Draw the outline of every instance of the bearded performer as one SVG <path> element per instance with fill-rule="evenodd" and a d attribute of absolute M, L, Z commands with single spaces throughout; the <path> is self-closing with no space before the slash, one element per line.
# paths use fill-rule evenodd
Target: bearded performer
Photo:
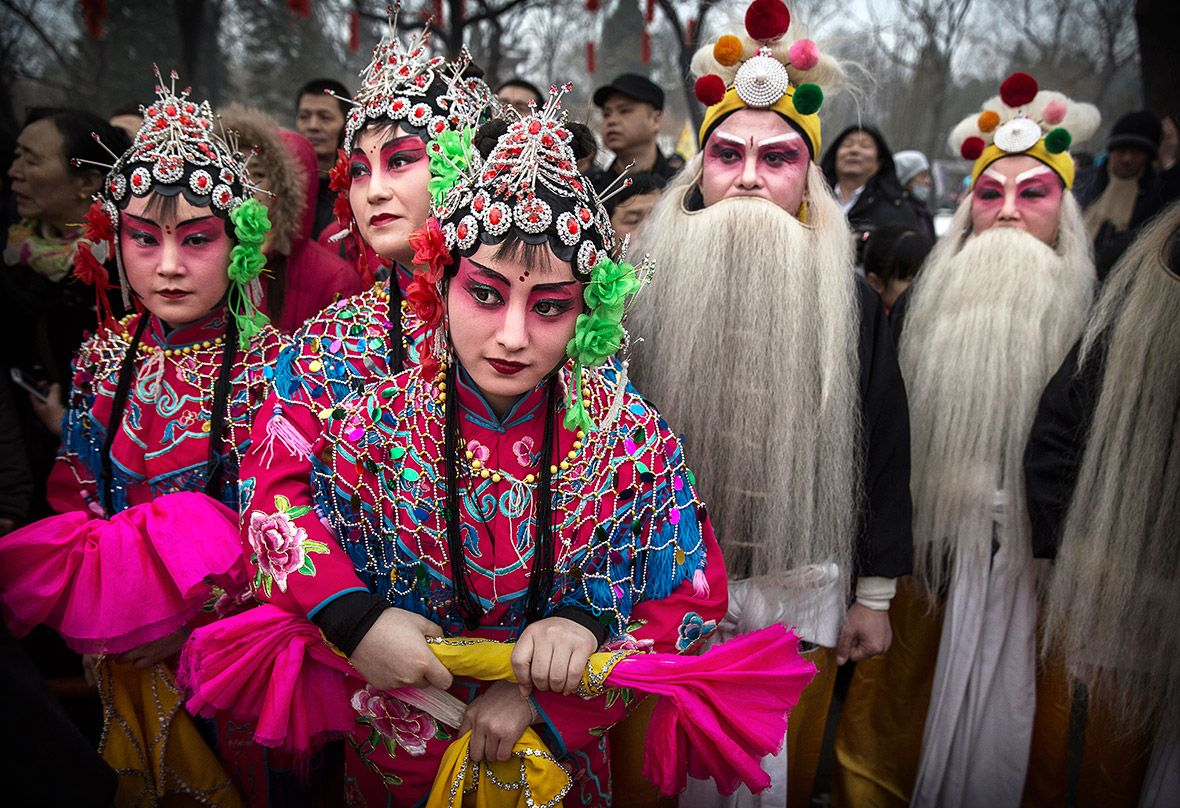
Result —
<path fill-rule="evenodd" d="M 1180 638 L 1169 607 L 1180 592 L 1177 573 L 1177 532 L 1180 520 L 1180 375 L 1175 362 L 1180 353 L 1180 206 L 1173 206 L 1146 229 L 1110 275 L 1083 335 L 1043 393 L 1024 458 L 1034 556 L 1056 559 L 1046 610 L 1046 646 L 1057 683 L 1039 690 L 1026 804 L 1061 804 L 1075 781 L 1079 805 L 1162 806 L 1180 803 Z M 1067 751 L 1081 731 L 1085 731 L 1079 770 L 1070 771 Z M 1085 717 L 1084 730 L 1069 723 L 1071 700 Z M 1080 694 L 1072 700 L 1066 671 Z"/>
<path fill-rule="evenodd" d="M 1067 146 L 1092 134 L 1099 118 L 1093 107 L 1038 88 L 1032 77 L 1017 73 L 1003 82 L 1000 94 L 953 130 L 950 145 L 973 161 L 972 190 L 893 316 L 913 422 L 915 585 L 900 596 L 893 627 L 902 641 L 882 660 L 857 668 L 837 741 L 836 797 L 852 805 L 920 805 L 1018 805 L 1025 776 L 1034 706 L 1036 600 L 1021 458 L 1040 391 L 1080 332 L 1093 291 L 1095 275 L 1072 186 L 1075 171 Z M 890 735 L 872 733 L 871 727 L 891 727 Z"/>
<path fill-rule="evenodd" d="M 211 107 L 176 91 L 176 73 L 167 84 L 158 74 L 157 101 L 143 110 L 144 122 L 128 152 L 116 156 L 88 218 L 88 242 L 80 249 L 74 274 L 95 286 L 102 323 L 77 352 L 61 451 L 47 487 L 57 514 L 6 536 L 0 544 L 0 603 L 6 623 L 19 635 L 41 622 L 58 631 L 73 649 L 83 653 L 89 677 L 95 678 L 103 708 L 102 754 L 119 776 L 118 805 L 152 805 L 179 800 L 222 806 L 268 803 L 268 763 L 239 725 L 202 726 L 187 714 L 174 675 L 179 648 L 192 629 L 238 609 L 250 599 L 249 566 L 237 538 L 238 465 L 250 444 L 251 427 L 282 341 L 257 308 L 262 294 L 256 281 L 266 262 L 261 248 L 271 224 L 233 139 L 219 136 Z M 140 311 L 116 322 L 105 307 L 108 278 L 97 257 L 114 255 L 127 309 L 132 295 Z"/>
<path fill-rule="evenodd" d="M 791 805 L 808 805 L 837 665 L 884 652 L 891 642 L 888 609 L 895 578 L 911 571 L 908 436 L 905 396 L 883 309 L 874 291 L 856 277 L 847 225 L 814 159 L 822 147 L 818 110 L 824 95 L 815 82 L 837 83 L 842 71 L 809 40 L 787 41 L 788 13 L 782 2 L 758 0 L 746 12 L 746 37 L 724 35 L 694 58 L 698 98 L 708 106 L 699 135 L 702 151 L 667 189 L 641 235 L 640 246 L 666 269 L 636 308 L 635 385 L 678 425 L 700 466 L 703 491 L 733 578 L 729 613 L 719 632 L 728 635 L 778 622 L 797 627 L 820 671 L 793 713 L 785 756 L 765 763 L 776 783 L 760 804 L 785 804 L 788 770 Z M 682 800 L 682 804 L 718 805 L 717 791 L 702 791 Z"/>

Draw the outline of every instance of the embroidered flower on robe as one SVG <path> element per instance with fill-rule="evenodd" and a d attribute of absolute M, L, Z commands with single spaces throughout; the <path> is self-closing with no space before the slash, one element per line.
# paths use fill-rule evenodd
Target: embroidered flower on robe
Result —
<path fill-rule="evenodd" d="M 407 705 L 397 699 L 386 696 L 366 684 L 365 688 L 354 693 L 351 700 L 352 707 L 359 715 L 359 722 L 369 724 L 385 743 L 389 756 L 395 756 L 395 746 L 404 749 L 412 756 L 420 756 L 426 753 L 428 741 L 437 737 L 445 738 L 449 737 L 430 715 Z"/>
<path fill-rule="evenodd" d="M 712 620 L 705 621 L 697 612 L 687 612 L 684 616 L 678 630 L 678 636 L 676 647 L 679 652 L 685 652 L 709 636 L 716 628 L 716 622 Z"/>
<path fill-rule="evenodd" d="M 307 531 L 295 524 L 294 520 L 310 512 L 311 508 L 306 506 L 292 507 L 285 496 L 275 496 L 276 512 L 269 514 L 256 510 L 251 513 L 248 530 L 248 538 L 254 554 L 250 561 L 258 567 L 253 585 L 256 592 L 260 587 L 267 597 L 271 596 L 272 584 L 277 585 L 281 593 L 286 591 L 288 577 L 294 573 L 315 576 L 316 569 L 310 553 L 328 554 L 330 548 L 325 544 L 308 538 Z"/>

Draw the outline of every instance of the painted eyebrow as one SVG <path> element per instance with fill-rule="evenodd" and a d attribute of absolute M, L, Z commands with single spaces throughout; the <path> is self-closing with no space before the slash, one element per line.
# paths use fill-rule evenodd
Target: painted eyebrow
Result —
<path fill-rule="evenodd" d="M 745 147 L 748 141 L 735 135 L 720 131 L 717 131 L 714 136 L 718 139 L 728 143 Z"/>
<path fill-rule="evenodd" d="M 507 278 L 498 272 L 472 259 L 468 259 L 473 265 L 479 269 L 481 274 L 492 277 L 491 279 L 497 280 L 507 286 L 511 286 Z M 540 291 L 556 291 L 561 290 L 570 285 L 576 283 L 575 280 L 541 284 L 534 285 L 530 290 L 530 294 Z"/>
<path fill-rule="evenodd" d="M 212 215 L 205 215 L 207 216 L 198 217 L 178 222 L 174 226 L 178 229 L 191 225 L 203 223 L 216 217 Z M 125 213 L 124 215 L 140 224 L 158 228 L 160 225 L 153 221 L 139 217 L 129 213 Z"/>
<path fill-rule="evenodd" d="M 755 145 L 760 148 L 762 147 L 775 146 L 802 140 L 801 136 L 795 132 L 790 132 L 760 141 Z"/>
<path fill-rule="evenodd" d="M 1021 173 L 1015 179 L 1016 184 L 1020 184 L 1026 180 L 1039 177 L 1046 173 L 1049 173 L 1053 170 L 1047 166 L 1038 166 Z"/>
<path fill-rule="evenodd" d="M 990 168 L 985 169 L 982 175 L 983 177 L 987 177 L 1002 185 L 1006 183 L 1008 177 L 994 170 Z"/>

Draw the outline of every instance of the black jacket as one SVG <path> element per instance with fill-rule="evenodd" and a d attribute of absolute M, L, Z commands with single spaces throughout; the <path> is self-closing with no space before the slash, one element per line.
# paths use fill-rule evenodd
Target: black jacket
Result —
<path fill-rule="evenodd" d="M 856 201 L 846 214 L 856 243 L 856 261 L 862 263 L 864 244 L 877 228 L 890 225 L 902 226 L 934 238 L 932 219 L 928 211 L 905 192 L 897 179 L 891 151 L 880 133 L 870 126 L 851 126 L 840 133 L 826 151 L 820 165 L 829 184 L 836 188 L 836 152 L 843 140 L 854 132 L 863 131 L 875 140 L 880 160 L 880 169 L 867 182 Z"/>
<path fill-rule="evenodd" d="M 1127 230 L 1119 231 L 1107 222 L 1102 226 L 1094 240 L 1095 263 L 1099 279 L 1103 280 L 1136 237 L 1140 228 L 1172 201 L 1180 197 L 1180 164 L 1164 172 L 1156 172 L 1149 167 L 1139 179 L 1139 189 Z M 1074 193 L 1080 206 L 1085 210 L 1099 198 L 1109 184 L 1109 174 L 1106 165 L 1092 167 L 1079 175 L 1074 186 Z"/>

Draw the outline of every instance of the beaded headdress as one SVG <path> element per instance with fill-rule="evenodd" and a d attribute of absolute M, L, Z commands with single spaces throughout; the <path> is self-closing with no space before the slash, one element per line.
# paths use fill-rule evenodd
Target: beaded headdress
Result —
<path fill-rule="evenodd" d="M 358 133 L 371 124 L 398 126 L 407 133 L 421 137 L 427 144 L 428 155 L 436 155 L 446 149 L 447 134 L 477 125 L 492 105 L 492 94 L 483 79 L 464 75 L 472 59 L 464 47 L 455 63 L 440 56 L 430 56 L 430 26 L 424 26 L 405 46 L 398 37 L 396 26 L 400 2 L 389 9 L 387 33 L 373 50 L 373 59 L 360 74 L 361 84 L 353 99 L 339 98 L 353 107 L 346 119 L 343 145 L 331 174 L 330 188 L 338 194 L 333 212 L 341 230 L 330 239 L 339 241 L 355 231 L 355 223 L 348 197 L 350 185 L 349 160 Z M 432 177 L 438 164 L 431 159 Z M 370 274 L 368 267 L 361 264 L 362 273 Z M 357 249 L 362 261 L 366 250 Z"/>
<path fill-rule="evenodd" d="M 433 205 L 427 224 L 410 239 L 419 269 L 406 297 L 420 318 L 434 329 L 433 360 L 423 359 L 421 372 L 431 376 L 445 348 L 442 330 L 442 281 L 455 256 L 471 256 L 481 244 L 500 244 L 512 230 L 527 244 L 546 245 L 560 260 L 568 262 L 576 279 L 585 284 L 583 313 L 579 315 L 574 335 L 566 350 L 573 363 L 573 378 L 567 393 L 567 427 L 592 429 L 582 403 L 581 386 L 583 368 L 602 365 L 627 342 L 622 322 L 627 305 L 651 274 L 651 264 L 646 260 L 636 267 L 624 262 L 627 244 L 618 245 L 607 213 L 593 185 L 578 172 L 572 134 L 566 126 L 560 99 L 572 86 L 551 87 L 548 102 L 523 117 L 510 107 L 500 112 L 508 118 L 507 129 L 484 158 L 468 138 L 454 164 L 454 182 Z M 626 384 L 625 362 L 620 364 L 619 390 Z"/>
<path fill-rule="evenodd" d="M 257 280 L 266 263 L 260 248 L 270 227 L 266 209 L 253 195 L 261 190 L 250 182 L 246 158 L 239 151 L 234 134 L 221 131 L 209 103 L 192 101 L 189 88 L 176 92 L 177 73 L 172 71 L 167 86 L 157 67 L 156 102 L 141 110 L 144 120 L 129 150 L 114 157 L 113 165 L 94 164 L 109 171 L 88 215 L 86 238 L 92 245 L 78 251 L 74 274 L 95 285 L 103 320 L 109 320 L 109 307 L 106 303 L 107 274 L 94 250 L 108 249 L 116 256 L 124 305 L 130 307 L 130 297 L 118 245 L 119 213 L 134 198 L 142 198 L 154 193 L 166 196 L 183 195 L 192 205 L 207 207 L 232 224 L 236 241 L 227 270 L 231 283 L 228 302 L 243 348 L 268 320 L 258 309 L 262 291 Z"/>
<path fill-rule="evenodd" d="M 1090 104 L 1073 101 L 1059 92 L 1041 90 L 1033 76 L 1018 72 L 1009 76 L 1000 86 L 1000 94 L 988 100 L 980 112 L 967 117 L 956 126 L 949 137 L 949 145 L 965 159 L 973 161 L 972 184 L 989 165 L 1005 156 L 1026 154 L 1046 164 L 1059 175 L 1067 188 L 1072 188 L 1075 168 L 1069 150 L 1072 143 L 1086 140 L 1096 131 L 1101 119 L 1097 108 Z"/>
<path fill-rule="evenodd" d="M 817 113 L 825 96 L 817 82 L 828 71 L 816 69 L 821 65 L 821 56 L 815 43 L 807 38 L 788 43 L 786 37 L 791 21 L 789 12 L 782 0 L 754 0 L 747 9 L 745 16 L 745 38 L 730 34 L 721 35 L 713 45 L 701 49 L 693 59 L 693 72 L 699 76 L 695 85 L 696 98 L 708 107 L 698 134 L 700 145 L 704 144 L 714 127 L 730 114 L 744 108 L 771 110 L 783 116 L 804 136 L 813 157 L 821 151 L 821 128 Z"/>

